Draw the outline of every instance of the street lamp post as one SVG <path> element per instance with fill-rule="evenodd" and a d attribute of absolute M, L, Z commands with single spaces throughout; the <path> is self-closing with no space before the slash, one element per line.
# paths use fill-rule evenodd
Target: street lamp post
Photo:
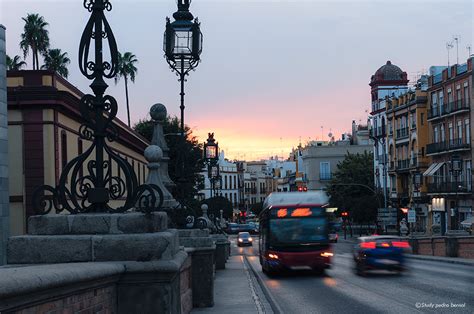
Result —
<path fill-rule="evenodd" d="M 184 123 L 184 111 L 185 107 L 184 102 L 184 86 L 185 78 L 191 70 L 195 70 L 200 61 L 200 55 L 202 51 L 202 34 L 200 30 L 200 24 L 197 18 L 195 20 L 189 9 L 191 0 L 177 0 L 178 11 L 173 14 L 175 21 L 171 22 L 169 18 L 166 19 L 166 27 L 164 35 L 164 42 L 163 49 L 165 53 L 165 58 L 171 69 L 179 77 L 181 102 L 180 106 L 181 116 L 180 127 L 181 129 L 182 151 L 179 158 L 181 158 L 181 173 L 180 177 L 183 182 L 185 181 L 185 139 L 186 137 Z"/>

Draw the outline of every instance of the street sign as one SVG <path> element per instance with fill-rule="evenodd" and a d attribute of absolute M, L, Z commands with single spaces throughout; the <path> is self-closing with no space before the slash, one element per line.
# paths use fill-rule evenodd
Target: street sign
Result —
<path fill-rule="evenodd" d="M 377 219 L 379 222 L 385 225 L 396 225 L 397 223 L 397 209 L 395 208 L 378 208 Z"/>
<path fill-rule="evenodd" d="M 409 210 L 408 211 L 408 218 L 407 222 L 410 223 L 415 223 L 416 221 L 416 211 L 412 209 L 411 209 Z"/>

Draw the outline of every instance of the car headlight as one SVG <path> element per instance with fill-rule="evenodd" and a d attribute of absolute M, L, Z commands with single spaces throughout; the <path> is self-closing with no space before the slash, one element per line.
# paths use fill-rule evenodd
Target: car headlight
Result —
<path fill-rule="evenodd" d="M 249 238 L 249 241 L 253 241 L 253 239 L 251 238 Z"/>
<path fill-rule="evenodd" d="M 239 242 L 243 242 L 243 239 L 239 238 L 238 240 Z"/>

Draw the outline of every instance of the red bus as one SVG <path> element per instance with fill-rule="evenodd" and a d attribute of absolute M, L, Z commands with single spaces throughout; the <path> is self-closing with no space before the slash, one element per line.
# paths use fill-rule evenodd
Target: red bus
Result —
<path fill-rule="evenodd" d="M 332 247 L 329 240 L 329 225 L 326 210 L 328 198 L 324 191 L 314 191 L 310 192 L 297 192 L 271 193 L 265 200 L 263 209 L 259 217 L 260 224 L 259 257 L 263 272 L 270 274 L 285 270 L 313 270 L 322 273 L 326 268 L 330 268 L 333 254 Z"/>

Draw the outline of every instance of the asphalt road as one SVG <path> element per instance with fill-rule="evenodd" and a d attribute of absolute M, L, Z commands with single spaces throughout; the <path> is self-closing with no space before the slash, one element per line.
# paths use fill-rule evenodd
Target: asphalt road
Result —
<path fill-rule="evenodd" d="M 410 271 L 402 276 L 383 271 L 371 274 L 366 277 L 359 277 L 354 273 L 351 252 L 353 244 L 342 240 L 334 246 L 335 253 L 332 269 L 328 270 L 321 276 L 306 272 L 291 273 L 273 277 L 269 277 L 262 273 L 258 258 L 258 242 L 252 247 L 237 248 L 234 243 L 233 253 L 244 255 L 269 291 L 274 301 L 283 313 L 422 313 L 426 312 L 449 313 L 474 313 L 474 268 L 470 266 L 412 259 L 409 262 Z"/>

